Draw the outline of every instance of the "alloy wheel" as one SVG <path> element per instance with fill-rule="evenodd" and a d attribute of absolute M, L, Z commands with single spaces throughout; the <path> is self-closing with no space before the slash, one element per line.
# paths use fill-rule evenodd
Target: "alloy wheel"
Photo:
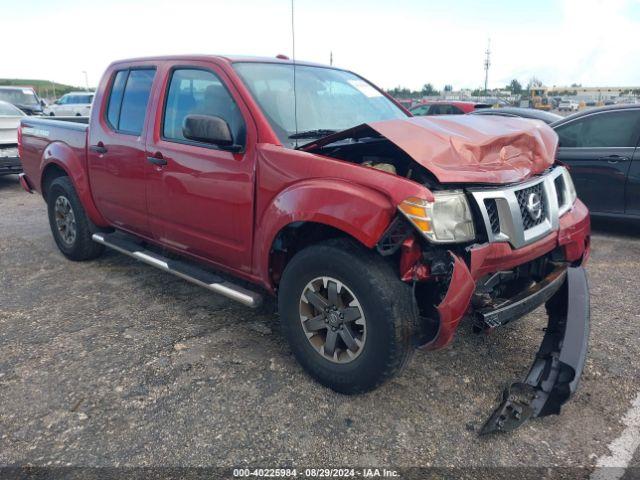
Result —
<path fill-rule="evenodd" d="M 352 291 L 344 284 L 338 280 L 331 277 L 324 276 L 315 278 L 307 284 L 303 290 L 299 303 L 299 314 L 302 327 L 308 340 L 315 350 L 326 359 L 335 363 L 349 363 L 360 355 L 366 342 L 366 321 L 362 306 Z"/>

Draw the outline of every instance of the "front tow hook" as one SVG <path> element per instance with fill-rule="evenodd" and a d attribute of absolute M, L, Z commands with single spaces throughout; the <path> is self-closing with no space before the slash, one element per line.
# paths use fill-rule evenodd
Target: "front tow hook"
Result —
<path fill-rule="evenodd" d="M 530 418 L 540 417 L 560 413 L 561 407 L 576 391 L 585 362 L 588 347 L 589 325 L 589 292 L 586 274 L 583 267 L 569 267 L 564 283 L 546 303 L 546 309 L 549 321 L 542 342 L 527 376 L 523 381 L 514 383 L 504 391 L 502 402 L 482 427 L 480 435 L 501 431 L 505 432 L 514 430 Z"/>

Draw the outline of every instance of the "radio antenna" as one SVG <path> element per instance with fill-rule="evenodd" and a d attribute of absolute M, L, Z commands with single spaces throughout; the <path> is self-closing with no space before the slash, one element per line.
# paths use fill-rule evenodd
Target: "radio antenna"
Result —
<path fill-rule="evenodd" d="M 292 51 L 293 73 L 293 86 L 294 108 L 294 118 L 295 130 L 296 136 L 298 133 L 297 108 L 296 80 L 296 64 L 295 43 L 294 6 L 294 0 L 291 0 L 291 22 L 292 44 Z M 297 138 L 296 140 L 296 147 L 297 145 Z"/>

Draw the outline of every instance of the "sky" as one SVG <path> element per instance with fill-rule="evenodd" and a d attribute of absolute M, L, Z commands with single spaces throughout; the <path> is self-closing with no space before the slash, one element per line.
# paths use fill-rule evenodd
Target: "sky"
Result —
<path fill-rule="evenodd" d="M 429 82 L 439 89 L 450 83 L 455 89 L 481 87 L 484 83 L 484 54 L 490 37 L 491 49 L 490 88 L 503 87 L 515 78 L 524 85 L 534 76 L 549 86 L 577 83 L 587 86 L 640 86 L 640 0 L 462 0 L 441 1 L 419 0 L 294 0 L 296 59 L 328 64 L 331 51 L 336 66 L 355 71 L 383 88 L 401 86 L 416 89 Z M 86 70 L 90 86 L 95 86 L 107 65 L 117 59 L 151 55 L 199 53 L 273 56 L 280 54 L 292 56 L 291 0 L 101 0 L 0 0 L 0 20 L 4 48 L 0 49 L 0 78 L 22 78 L 45 79 L 84 87 Z"/>

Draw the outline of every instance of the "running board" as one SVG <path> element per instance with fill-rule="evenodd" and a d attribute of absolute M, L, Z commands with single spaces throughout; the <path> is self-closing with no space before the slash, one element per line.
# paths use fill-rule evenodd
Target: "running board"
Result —
<path fill-rule="evenodd" d="M 262 295 L 229 282 L 210 272 L 182 261 L 170 259 L 145 249 L 135 242 L 117 233 L 111 234 L 93 234 L 92 239 L 96 242 L 157 268 L 173 274 L 183 279 L 229 298 L 249 307 L 256 308 L 262 303 Z"/>

